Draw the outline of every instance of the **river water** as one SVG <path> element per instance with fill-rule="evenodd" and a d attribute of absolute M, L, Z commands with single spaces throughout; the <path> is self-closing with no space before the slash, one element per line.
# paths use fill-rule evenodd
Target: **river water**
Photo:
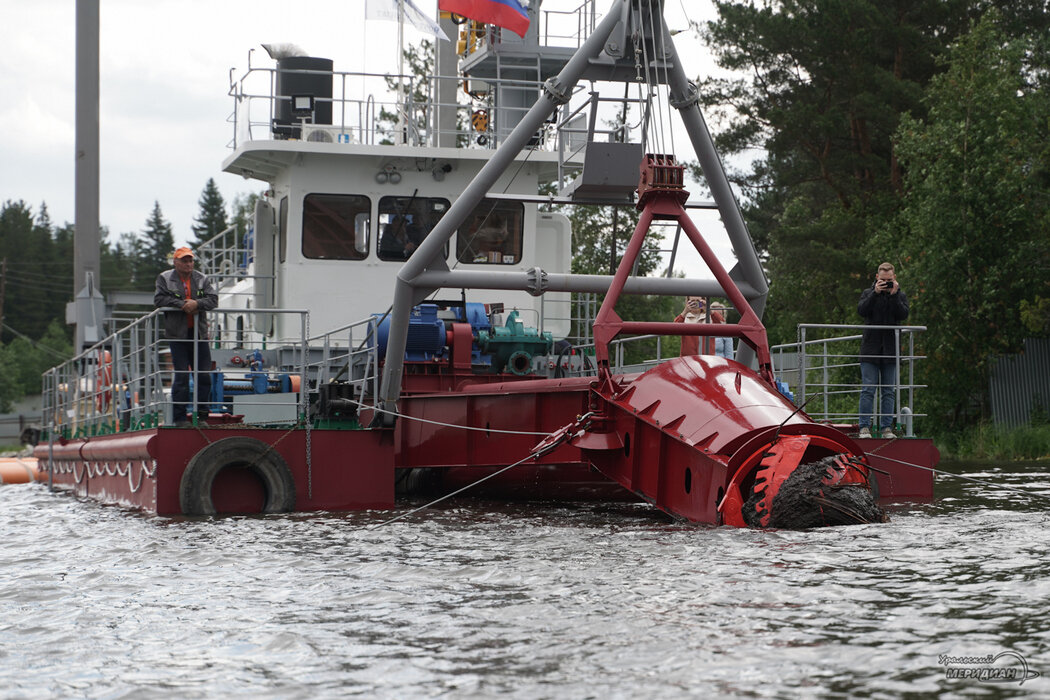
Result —
<path fill-rule="evenodd" d="M 391 513 L 324 514 L 206 519 L 162 518 L 49 493 L 43 485 L 0 486 L 0 698 L 417 697 L 488 698 L 862 697 L 1050 695 L 1050 462 L 1006 466 L 942 465 L 988 484 L 938 477 L 936 502 L 893 506 L 891 523 L 791 533 L 688 526 L 669 521 L 647 506 L 627 504 L 510 504 L 461 499 L 378 528 Z M 996 683 L 947 675 L 982 668 L 1019 670 L 1023 659 L 1029 680 Z M 987 484 L 1011 486 L 1037 495 L 998 490 Z"/>

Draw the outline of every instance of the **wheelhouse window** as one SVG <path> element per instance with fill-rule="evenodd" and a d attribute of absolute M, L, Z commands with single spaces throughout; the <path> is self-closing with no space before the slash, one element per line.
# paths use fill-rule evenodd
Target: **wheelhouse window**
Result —
<path fill-rule="evenodd" d="M 361 260 L 367 256 L 369 248 L 369 234 L 371 202 L 368 197 L 360 195 L 310 194 L 304 198 L 303 209 L 302 252 L 304 257 L 312 259 Z"/>
<path fill-rule="evenodd" d="M 378 253 L 379 259 L 391 261 L 406 261 L 429 234 L 437 223 L 451 207 L 449 200 L 441 198 L 387 196 L 381 198 L 379 204 L 379 227 L 380 235 Z"/>
<path fill-rule="evenodd" d="M 509 265 L 520 263 L 522 256 L 522 236 L 524 213 L 524 205 L 519 202 L 512 202 L 484 199 L 474 210 L 457 232 L 456 256 L 460 263 L 500 264 Z"/>

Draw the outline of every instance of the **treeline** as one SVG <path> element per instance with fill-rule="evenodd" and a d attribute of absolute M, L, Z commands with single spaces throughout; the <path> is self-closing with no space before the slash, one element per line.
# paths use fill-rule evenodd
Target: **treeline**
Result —
<path fill-rule="evenodd" d="M 710 114 L 724 119 L 718 142 L 723 153 L 761 154 L 748 171 L 734 174 L 745 196 L 745 214 L 772 281 L 766 316 L 771 342 L 794 342 L 798 323 L 861 323 L 856 307 L 861 290 L 871 284 L 878 263 L 892 261 L 912 306 L 908 324 L 928 326 L 921 340 L 920 384 L 929 384 L 918 411 L 932 415 L 925 430 L 954 430 L 989 416 L 989 363 L 994 356 L 1021 351 L 1023 337 L 1050 333 L 1050 11 L 1045 0 L 852 0 L 761 3 L 734 0 L 716 3 L 719 19 L 696 29 L 712 48 L 720 65 L 745 78 L 701 80 L 700 92 Z"/>
<path fill-rule="evenodd" d="M 0 207 L 0 391 L 0 412 L 9 410 L 11 402 L 40 390 L 40 372 L 72 356 L 72 327 L 65 324 L 66 305 L 75 295 L 73 275 L 74 228 L 71 222 L 58 226 L 52 222 L 45 202 L 36 212 L 24 201 L 7 200 Z M 105 227 L 100 230 L 100 289 L 105 293 L 116 291 L 151 291 L 158 274 L 169 267 L 175 239 L 171 223 L 165 218 L 160 204 L 155 202 L 140 233 L 125 232 L 113 239 Z M 231 222 L 243 226 L 255 196 L 236 197 L 231 214 L 213 179 L 208 179 L 198 202 L 200 209 L 187 239 L 196 245 L 223 231 Z"/>

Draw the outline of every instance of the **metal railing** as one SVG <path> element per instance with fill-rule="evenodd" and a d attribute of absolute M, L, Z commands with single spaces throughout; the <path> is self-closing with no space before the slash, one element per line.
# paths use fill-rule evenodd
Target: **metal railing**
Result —
<path fill-rule="evenodd" d="M 316 377 L 316 386 L 321 386 L 330 382 L 345 381 L 352 386 L 352 393 L 356 400 L 363 402 L 367 396 L 378 397 L 380 376 L 379 368 L 378 327 L 382 319 L 372 316 L 308 339 L 311 347 L 320 347 L 320 357 L 308 364 L 309 376 Z"/>
<path fill-rule="evenodd" d="M 524 91 L 542 94 L 543 81 L 500 78 L 485 78 L 486 96 L 484 100 L 468 104 L 458 102 L 442 103 L 437 100 L 439 82 L 450 78 L 433 75 L 391 75 L 374 73 L 283 69 L 282 73 L 332 77 L 332 97 L 315 97 L 315 104 L 331 103 L 332 124 L 314 124 L 312 119 L 296 120 L 284 125 L 301 139 L 309 141 L 313 132 L 321 142 L 379 144 L 384 142 L 417 146 L 437 146 L 451 138 L 462 147 L 468 144 L 472 148 L 491 150 L 499 147 L 501 139 L 532 107 L 502 104 L 500 95 L 520 95 Z M 228 93 L 235 101 L 229 120 L 234 128 L 230 148 L 249 141 L 276 139 L 273 131 L 280 104 L 291 100 L 291 96 L 276 94 L 277 68 L 249 67 L 239 79 L 231 79 Z M 479 108 L 488 110 L 492 120 L 483 140 L 472 139 L 471 114 Z M 456 113 L 452 128 L 441 129 L 438 113 L 443 111 Z M 558 144 L 540 138 L 533 145 L 537 150 L 558 151 Z M 402 86 L 400 100 L 396 86 L 399 82 Z M 577 86 L 572 95 L 580 94 L 582 88 Z"/>
<path fill-rule="evenodd" d="M 579 48 L 593 31 L 600 16 L 596 0 L 584 0 L 573 9 L 559 10 L 542 9 L 539 18 L 540 24 L 538 35 L 543 46 L 556 47 L 568 47 Z"/>
<path fill-rule="evenodd" d="M 901 349 L 892 359 L 896 368 L 897 383 L 894 389 L 894 423 L 903 425 L 906 436 L 914 436 L 912 419 L 920 414 L 914 412 L 916 390 L 925 387 L 915 382 L 915 362 L 926 357 L 915 353 L 916 335 L 926 330 L 926 326 L 878 326 L 854 324 L 799 324 L 797 343 L 782 344 L 771 347 L 776 378 L 794 389 L 796 405 L 806 403 L 805 410 L 813 419 L 833 423 L 856 423 L 861 389 L 860 363 L 866 358 L 860 354 L 861 333 L 821 337 L 825 331 L 893 330 L 897 347 Z M 879 404 L 877 400 L 873 405 L 874 418 L 877 422 Z"/>
<path fill-rule="evenodd" d="M 251 228 L 244 236 L 235 225 L 231 225 L 222 231 L 199 245 L 197 251 L 199 271 L 213 278 L 220 287 L 226 286 L 239 279 L 247 278 L 254 253 Z"/>
<path fill-rule="evenodd" d="M 171 386 L 174 378 L 168 342 L 162 338 L 165 309 L 158 309 L 132 322 L 70 360 L 43 373 L 42 427 L 55 438 L 87 437 L 157 427 L 171 422 Z M 224 412 L 244 411 L 244 423 L 296 423 L 306 412 L 306 395 L 303 391 L 307 369 L 306 331 L 309 313 L 302 310 L 219 309 L 209 311 L 209 346 L 214 365 L 211 399 L 205 407 L 199 406 L 196 392 L 190 389 L 189 410 L 196 415 L 199 409 Z M 268 348 L 266 336 L 247 329 L 233 331 L 232 319 L 258 313 L 299 315 L 301 330 L 299 343 L 290 344 L 291 353 Z M 199 372 L 195 367 L 187 372 L 191 387 L 198 386 Z"/>

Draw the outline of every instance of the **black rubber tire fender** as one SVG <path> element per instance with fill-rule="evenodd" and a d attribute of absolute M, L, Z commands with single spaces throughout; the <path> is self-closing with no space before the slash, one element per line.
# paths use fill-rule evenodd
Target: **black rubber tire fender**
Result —
<path fill-rule="evenodd" d="M 295 484 L 291 472 L 282 456 L 268 444 L 253 438 L 240 436 L 221 439 L 206 446 L 190 459 L 180 483 L 180 506 L 184 515 L 216 515 L 216 510 L 210 493 L 217 474 L 226 467 L 240 467 L 249 469 L 261 479 L 266 493 L 266 499 L 263 509 L 264 513 L 291 512 L 295 508 L 296 496 Z"/>

